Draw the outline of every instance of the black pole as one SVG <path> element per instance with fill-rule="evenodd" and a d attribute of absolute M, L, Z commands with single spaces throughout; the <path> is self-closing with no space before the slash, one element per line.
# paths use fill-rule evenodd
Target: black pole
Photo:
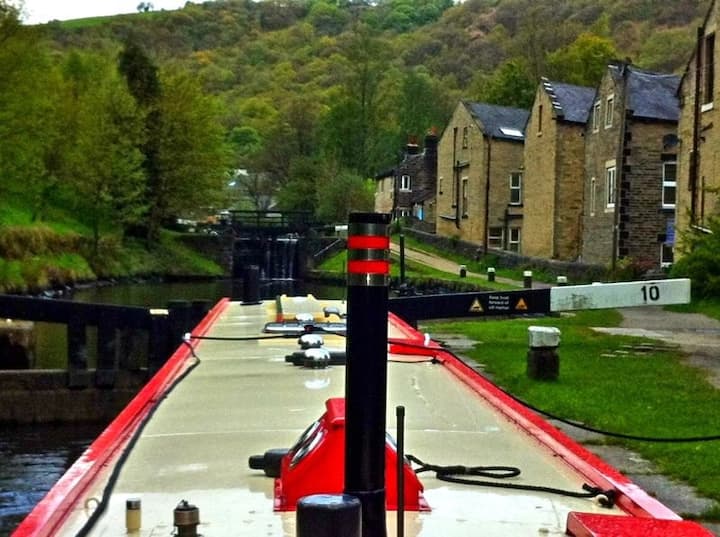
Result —
<path fill-rule="evenodd" d="M 389 233 L 390 214 L 382 213 L 354 213 L 349 216 L 348 237 L 348 273 L 346 396 L 345 493 L 357 497 L 362 505 L 362 537 L 386 537 L 385 499 L 385 451 L 387 372 L 387 342 L 389 263 Z"/>
<path fill-rule="evenodd" d="M 401 285 L 405 283 L 405 239 L 403 234 L 400 234 L 399 238 L 400 256 L 400 283 Z"/>
<path fill-rule="evenodd" d="M 396 437 L 397 445 L 397 463 L 396 467 L 397 477 L 397 537 L 404 537 L 404 523 L 405 503 L 404 492 L 405 488 L 404 481 L 404 462 L 405 458 L 404 451 L 404 430 L 405 410 L 404 406 L 396 406 L 397 430 Z"/>

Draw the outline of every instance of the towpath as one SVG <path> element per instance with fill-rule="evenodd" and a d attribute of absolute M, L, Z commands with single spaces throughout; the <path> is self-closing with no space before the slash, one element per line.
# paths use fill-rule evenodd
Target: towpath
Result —
<path fill-rule="evenodd" d="M 688 363 L 707 372 L 709 381 L 720 390 L 720 322 L 701 314 L 672 312 L 660 307 L 650 306 L 620 309 L 623 319 L 618 328 L 593 328 L 606 333 L 646 337 L 658 341 L 662 344 L 676 346 L 684 352 Z M 556 426 L 612 465 L 649 493 L 685 518 L 690 517 L 702 520 L 702 515 L 714 506 L 714 502 L 697 494 L 691 487 L 662 475 L 654 465 L 637 453 L 619 446 L 601 445 L 601 436 L 555 422 Z M 405 253 L 406 258 L 448 273 L 459 274 L 459 264 L 438 256 L 406 248 Z M 720 536 L 720 523 L 701 522 L 709 530 Z M 522 287 L 522 282 L 496 276 L 496 281 Z M 391 249 L 392 253 L 399 254 L 399 246 L 393 243 Z M 548 287 L 545 283 L 533 281 L 533 287 Z M 487 275 L 468 272 L 468 276 L 483 277 Z M 462 342 L 458 340 L 457 352 L 462 353 Z M 452 339 L 448 342 L 452 346 Z"/>

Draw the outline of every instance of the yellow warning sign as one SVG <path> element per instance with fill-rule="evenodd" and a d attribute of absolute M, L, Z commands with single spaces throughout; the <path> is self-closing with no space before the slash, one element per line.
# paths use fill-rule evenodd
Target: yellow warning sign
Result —
<path fill-rule="evenodd" d="M 524 311 L 528 309 L 528 307 L 524 299 L 520 298 L 517 303 L 515 307 L 515 310 Z"/>
<path fill-rule="evenodd" d="M 469 312 L 474 313 L 480 313 L 484 311 L 480 302 L 479 299 L 476 298 L 471 305 L 469 309 Z"/>

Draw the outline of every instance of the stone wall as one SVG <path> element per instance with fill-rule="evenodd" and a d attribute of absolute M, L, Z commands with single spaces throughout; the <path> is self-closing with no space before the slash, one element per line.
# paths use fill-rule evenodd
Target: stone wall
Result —
<path fill-rule="evenodd" d="M 569 284 L 579 284 L 605 280 L 607 276 L 605 266 L 570 262 L 525 256 L 511 252 L 497 249 L 489 249 L 488 256 L 495 258 L 497 268 L 518 268 L 543 271 L 553 276 L 567 276 Z M 405 228 L 403 233 L 445 251 L 455 253 L 471 259 L 480 259 L 482 252 L 476 244 L 437 235 L 424 233 L 419 231 Z"/>
<path fill-rule="evenodd" d="M 111 389 L 91 387 L 80 389 L 68 389 L 68 374 L 66 370 L 28 370 L 24 371 L 0 371 L 0 424 L 13 424 L 89 422 L 110 421 L 118 415 L 146 382 L 147 371 L 117 371 L 115 386 Z M 88 370 L 92 376 L 94 371 Z"/>

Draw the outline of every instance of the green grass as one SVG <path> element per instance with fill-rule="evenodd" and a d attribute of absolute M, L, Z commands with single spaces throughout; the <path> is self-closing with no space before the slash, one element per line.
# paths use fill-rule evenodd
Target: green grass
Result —
<path fill-rule="evenodd" d="M 674 438 L 720 434 L 720 414 L 714 410 L 720 406 L 720 391 L 710 385 L 704 372 L 684 364 L 679 351 L 667 350 L 640 353 L 626 347 L 645 340 L 595 333 L 589 326 L 617 326 L 621 315 L 615 310 L 581 311 L 571 316 L 526 319 L 424 323 L 421 329 L 429 332 L 462 334 L 478 342 L 474 349 L 465 354 L 480 363 L 497 384 L 518 397 L 546 411 L 602 429 L 641 436 Z M 720 441 L 676 444 L 621 441 L 607 437 L 607 442 L 626 445 L 656 463 L 663 473 L 688 483 L 705 495 L 720 502 Z M 551 382 L 530 379 L 526 374 L 527 354 L 527 327 L 531 325 L 557 326 L 561 331 L 559 380 Z"/>
<path fill-rule="evenodd" d="M 415 250 L 435 255 L 453 261 L 459 265 L 462 264 L 466 265 L 469 271 L 477 273 L 486 274 L 487 268 L 492 267 L 496 269 L 496 276 L 516 280 L 522 282 L 524 269 L 519 267 L 514 269 L 498 267 L 494 256 L 487 256 L 477 260 L 465 257 L 457 253 L 445 250 L 423 242 L 409 236 L 405 236 L 404 242 L 406 247 Z M 551 282 L 555 281 L 555 276 L 533 268 L 533 278 L 538 281 Z M 400 242 L 397 234 L 393 239 L 396 242 Z"/>
<path fill-rule="evenodd" d="M 700 300 L 693 300 L 691 303 L 678 305 L 666 306 L 666 309 L 676 312 L 687 313 L 699 313 L 715 319 L 720 320 L 720 300 L 716 299 L 702 299 Z"/>
<path fill-rule="evenodd" d="M 486 278 L 482 278 L 469 276 L 462 279 L 458 273 L 453 273 L 445 272 L 412 260 L 406 259 L 405 264 L 405 274 L 407 279 L 412 280 L 416 279 L 437 280 L 475 285 L 478 287 L 495 290 L 505 290 L 516 289 L 515 286 L 506 284 L 501 282 L 488 282 Z M 347 253 L 342 251 L 326 259 L 318 268 L 318 270 L 345 274 L 346 266 Z M 391 277 L 396 278 L 400 278 L 400 265 L 398 256 L 391 255 Z"/>

